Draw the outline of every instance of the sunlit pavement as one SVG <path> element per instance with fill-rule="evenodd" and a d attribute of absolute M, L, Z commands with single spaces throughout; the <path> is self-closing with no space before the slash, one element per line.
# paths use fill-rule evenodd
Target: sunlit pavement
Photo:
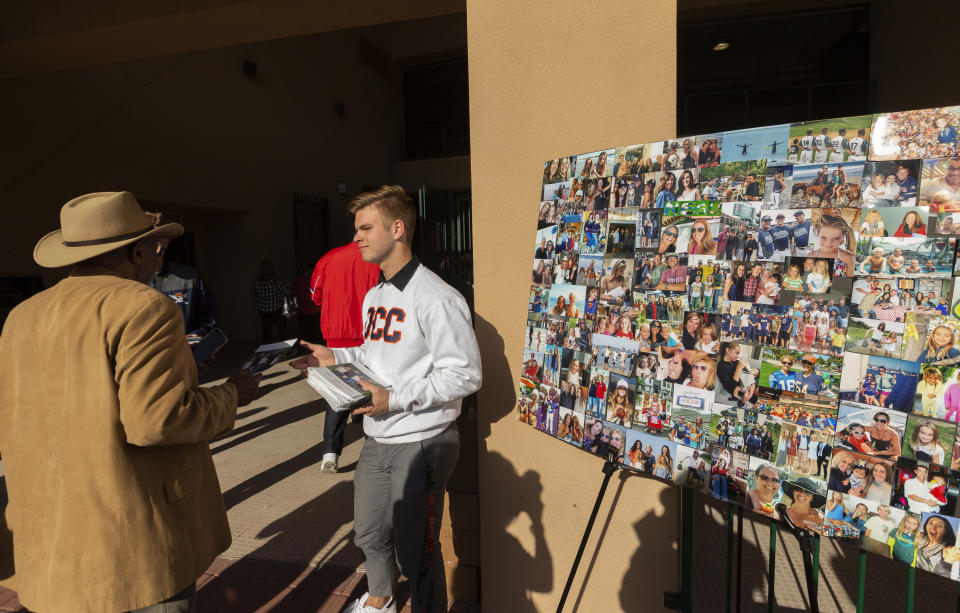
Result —
<path fill-rule="evenodd" d="M 198 580 L 198 613 L 262 611 L 339 613 L 346 604 L 366 590 L 361 553 L 352 543 L 353 489 L 352 478 L 362 444 L 362 425 L 348 423 L 340 473 L 332 474 L 319 471 L 324 417 L 318 395 L 284 363 L 265 371 L 258 400 L 240 409 L 234 430 L 211 443 L 233 535 L 233 543 Z M 252 350 L 253 344 L 234 343 L 223 349 L 205 378 L 216 384 L 238 367 Z M 24 611 L 13 592 L 0 589 L 0 611 Z M 398 587 L 398 601 L 409 610 L 405 580 Z M 468 612 L 470 607 L 453 604 L 451 611 Z"/>

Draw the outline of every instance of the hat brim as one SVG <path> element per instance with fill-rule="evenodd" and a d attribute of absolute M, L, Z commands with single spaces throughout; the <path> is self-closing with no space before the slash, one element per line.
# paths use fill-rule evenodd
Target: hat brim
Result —
<path fill-rule="evenodd" d="M 812 499 L 810 504 L 811 508 L 818 508 L 824 506 L 826 502 L 826 497 L 822 494 L 812 491 L 806 487 L 792 482 L 787 482 L 782 485 L 782 488 L 785 494 L 795 501 L 793 494 L 795 489 L 801 489 L 811 495 Z"/>
<path fill-rule="evenodd" d="M 134 237 L 112 242 L 93 245 L 75 246 L 68 246 L 64 244 L 61 229 L 49 233 L 39 240 L 35 247 L 33 255 L 37 264 L 46 268 L 58 268 L 74 264 L 103 254 L 151 236 L 155 236 L 163 238 L 172 238 L 180 236 L 184 231 L 183 226 L 177 223 L 169 223 L 145 231 L 141 234 Z"/>

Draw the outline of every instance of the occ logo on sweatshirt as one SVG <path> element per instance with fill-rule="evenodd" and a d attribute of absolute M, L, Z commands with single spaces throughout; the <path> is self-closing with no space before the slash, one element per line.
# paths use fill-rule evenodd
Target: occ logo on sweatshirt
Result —
<path fill-rule="evenodd" d="M 396 343 L 402 338 L 402 331 L 394 328 L 401 327 L 396 325 L 404 322 L 406 315 L 404 310 L 399 308 L 392 308 L 388 310 L 384 307 L 369 307 L 367 311 L 367 319 L 364 331 L 364 339 L 372 341 L 383 341 L 389 343 Z"/>

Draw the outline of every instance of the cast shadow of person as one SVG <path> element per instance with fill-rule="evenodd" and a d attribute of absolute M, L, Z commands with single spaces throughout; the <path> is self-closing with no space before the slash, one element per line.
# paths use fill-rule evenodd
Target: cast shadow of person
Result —
<path fill-rule="evenodd" d="M 483 373 L 485 381 L 512 381 L 513 377 L 508 359 L 505 353 L 505 343 L 495 326 L 477 314 L 475 318 L 475 331 L 483 358 Z M 483 409 L 482 415 L 478 416 L 477 436 L 481 443 L 491 435 L 491 425 L 514 412 L 517 399 L 517 391 L 513 386 L 503 385 L 485 385 L 481 390 Z"/>
<path fill-rule="evenodd" d="M 553 589 L 553 560 L 546 541 L 543 521 L 544 505 L 542 499 L 543 486 L 538 472 L 529 470 L 520 476 L 509 460 L 497 452 L 487 452 L 485 462 L 485 469 L 496 475 L 501 495 L 497 496 L 497 504 L 493 507 L 488 507 L 482 519 L 484 523 L 484 547 L 497 551 L 498 559 L 509 560 L 516 573 L 516 580 L 501 583 L 496 587 L 498 600 L 510 604 L 511 613 L 534 613 L 538 610 L 532 599 L 532 593 L 550 593 Z M 531 540 L 525 536 L 527 532 L 532 538 L 532 546 L 524 545 Z"/>
<path fill-rule="evenodd" d="M 269 539 L 252 552 L 233 562 L 214 577 L 198 587 L 198 610 L 258 611 L 269 604 L 269 610 L 299 611 L 319 609 L 323 602 L 336 594 L 347 595 L 362 561 L 362 554 L 353 544 L 352 531 L 339 534 L 353 522 L 353 482 L 345 481 L 336 484 L 320 495 L 263 528 L 256 536 Z"/>
<path fill-rule="evenodd" d="M 211 453 L 215 455 L 244 443 L 268 432 L 281 428 L 323 412 L 325 408 L 325 402 L 322 398 L 318 398 L 280 411 L 260 418 L 255 421 L 239 426 L 220 436 L 210 441 Z"/>
<path fill-rule="evenodd" d="M 553 589 L 553 560 L 546 540 L 543 520 L 542 483 L 538 472 L 529 469 L 521 475 L 507 458 L 497 452 L 488 450 L 486 440 L 490 437 L 492 424 L 513 414 L 517 398 L 516 390 L 511 385 L 485 385 L 478 396 L 484 410 L 467 414 L 467 421 L 472 427 L 461 441 L 461 458 L 477 457 L 485 479 L 496 484 L 497 494 L 486 493 L 496 497 L 496 504 L 484 506 L 482 510 L 484 549 L 498 551 L 498 559 L 510 560 L 519 580 L 502 583 L 496 587 L 498 600 L 510 604 L 511 612 L 522 613 L 538 611 L 532 600 L 532 593 L 550 593 Z M 502 337 L 495 326 L 479 315 L 475 315 L 474 328 L 483 358 L 484 380 L 490 382 L 512 381 L 513 377 Z M 532 552 L 523 544 L 529 540 L 515 537 L 516 532 L 529 532 L 533 539 Z M 452 525 L 456 528 L 462 512 L 452 505 L 450 512 Z M 454 538 L 456 553 L 463 560 L 463 553 L 456 546 L 459 540 Z"/>
<path fill-rule="evenodd" d="M 320 462 L 325 451 L 325 443 L 321 441 L 298 454 L 271 467 L 235 485 L 223 493 L 225 508 L 229 510 L 238 504 L 278 483 L 302 470 L 310 467 Z M 345 433 L 345 446 L 351 444 L 362 436 L 359 428 L 346 428 Z M 346 473 L 356 468 L 356 461 L 354 463 L 340 467 L 340 472 Z"/>

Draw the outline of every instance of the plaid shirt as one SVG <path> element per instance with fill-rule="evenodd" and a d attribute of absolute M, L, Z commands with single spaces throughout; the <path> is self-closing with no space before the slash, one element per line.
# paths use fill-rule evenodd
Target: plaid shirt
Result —
<path fill-rule="evenodd" d="M 750 275 L 746 277 L 744 284 L 744 296 L 749 298 L 755 297 L 759 284 L 760 278 Z"/>
<path fill-rule="evenodd" d="M 276 278 L 264 279 L 255 279 L 251 284 L 251 296 L 255 298 L 256 307 L 259 312 L 270 312 L 277 311 L 283 308 L 285 299 L 293 311 L 297 308 L 295 296 L 292 290 L 287 284 Z"/>

